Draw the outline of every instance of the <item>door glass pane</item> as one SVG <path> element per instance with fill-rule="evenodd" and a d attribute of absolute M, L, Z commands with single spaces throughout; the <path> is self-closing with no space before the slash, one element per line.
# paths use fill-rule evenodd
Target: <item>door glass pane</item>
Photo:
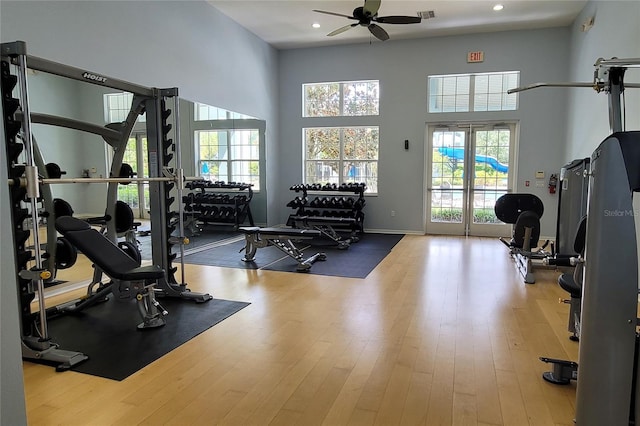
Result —
<path fill-rule="evenodd" d="M 431 209 L 431 222 L 462 223 L 463 218 L 464 178 L 465 132 L 459 131 L 437 130 L 433 132 L 432 149 L 432 159 L 431 178 L 432 186 Z"/>
<path fill-rule="evenodd" d="M 131 208 L 136 209 L 139 207 L 138 194 L 138 189 L 137 184 L 133 183 L 125 184 L 118 184 L 118 200 L 122 201 L 128 204 Z M 133 171 L 137 173 L 138 169 L 137 154 L 137 145 L 135 137 L 129 137 L 125 150 L 123 160 L 123 164 L 126 163 L 132 167 Z"/>
<path fill-rule="evenodd" d="M 509 164 L 510 130 L 506 129 L 498 129 L 494 130 L 475 130 L 475 152 L 473 212 L 473 223 L 480 224 L 501 224 L 502 222 L 497 219 L 494 212 L 494 206 L 497 199 L 508 191 Z"/>

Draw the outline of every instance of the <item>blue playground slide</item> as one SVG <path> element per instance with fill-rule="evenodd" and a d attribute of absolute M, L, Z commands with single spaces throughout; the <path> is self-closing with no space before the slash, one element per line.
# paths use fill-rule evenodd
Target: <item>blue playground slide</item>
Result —
<path fill-rule="evenodd" d="M 499 162 L 495 157 L 486 156 L 482 155 L 476 155 L 475 161 L 479 163 L 484 163 L 486 164 L 495 170 L 502 173 L 508 173 L 508 166 Z M 453 159 L 460 160 L 464 160 L 464 148 L 442 147 L 438 148 L 438 150 L 441 154 Z"/>

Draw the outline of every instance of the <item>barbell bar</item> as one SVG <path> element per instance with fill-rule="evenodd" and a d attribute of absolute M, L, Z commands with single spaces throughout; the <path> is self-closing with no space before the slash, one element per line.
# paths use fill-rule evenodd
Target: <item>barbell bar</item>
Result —
<path fill-rule="evenodd" d="M 179 182 L 180 180 L 177 175 L 174 177 L 159 177 L 137 178 L 126 178 L 122 177 L 112 178 L 61 178 L 57 179 L 47 178 L 38 178 L 37 181 L 41 184 L 64 184 L 87 183 L 112 183 L 153 182 Z M 28 179 L 25 177 L 15 179 L 9 179 L 8 182 L 10 186 L 18 184 L 22 187 L 27 187 L 27 183 Z M 183 177 L 182 181 L 199 181 L 204 179 L 196 177 Z"/>

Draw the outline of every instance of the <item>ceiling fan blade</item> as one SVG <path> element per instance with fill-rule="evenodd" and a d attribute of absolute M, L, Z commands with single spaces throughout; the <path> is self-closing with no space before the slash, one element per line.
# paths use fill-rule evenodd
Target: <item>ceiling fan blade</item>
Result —
<path fill-rule="evenodd" d="M 348 30 L 353 27 L 357 26 L 358 24 L 356 23 L 354 24 L 352 24 L 344 26 L 335 30 L 328 34 L 326 35 L 329 36 L 334 36 L 338 34 L 342 33 Z"/>
<path fill-rule="evenodd" d="M 350 19 L 357 19 L 352 16 L 342 14 L 333 12 L 318 10 L 312 10 L 315 12 L 331 15 L 343 17 Z"/>
<path fill-rule="evenodd" d="M 421 22 L 421 18 L 417 16 L 413 17 L 414 16 L 386 16 L 382 17 L 373 18 L 376 22 L 388 24 L 408 24 L 419 23 Z"/>
<path fill-rule="evenodd" d="M 369 31 L 377 38 L 382 41 L 388 40 L 389 36 L 387 32 L 381 27 L 373 23 L 368 26 Z"/>
<path fill-rule="evenodd" d="M 381 0 L 365 0 L 363 8 L 364 12 L 370 16 L 375 16 L 380 8 Z"/>

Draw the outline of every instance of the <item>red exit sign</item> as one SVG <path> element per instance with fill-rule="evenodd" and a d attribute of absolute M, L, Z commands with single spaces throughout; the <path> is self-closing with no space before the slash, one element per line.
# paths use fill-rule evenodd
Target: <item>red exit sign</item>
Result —
<path fill-rule="evenodd" d="M 482 51 L 474 51 L 472 52 L 468 52 L 467 62 L 470 63 L 484 62 L 484 52 Z"/>

